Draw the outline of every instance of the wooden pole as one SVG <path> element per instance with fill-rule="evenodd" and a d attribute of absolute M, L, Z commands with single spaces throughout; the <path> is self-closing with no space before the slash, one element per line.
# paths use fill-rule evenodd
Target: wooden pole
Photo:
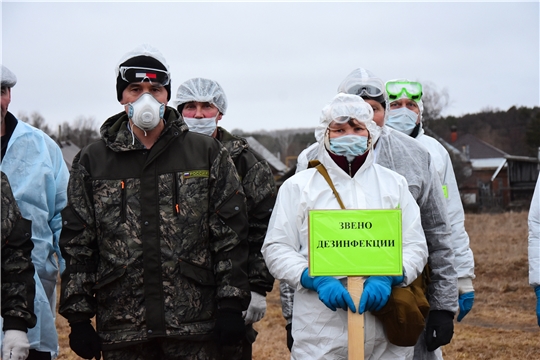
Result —
<path fill-rule="evenodd" d="M 357 312 L 348 311 L 348 360 L 364 360 L 364 318 L 363 314 L 359 314 L 359 304 L 363 289 L 364 278 L 362 277 L 351 276 L 347 278 L 347 288 L 356 307 Z"/>

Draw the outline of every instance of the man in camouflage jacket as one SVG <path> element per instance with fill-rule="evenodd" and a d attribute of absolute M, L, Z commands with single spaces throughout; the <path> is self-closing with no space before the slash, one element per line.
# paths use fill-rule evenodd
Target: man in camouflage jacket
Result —
<path fill-rule="evenodd" d="M 249 247 L 248 271 L 251 294 L 251 300 L 248 310 L 244 312 L 246 328 L 246 336 L 240 345 L 222 347 L 222 358 L 233 360 L 247 360 L 252 358 L 252 344 L 255 340 L 257 333 L 253 328 L 252 324 L 262 319 L 266 310 L 266 294 L 272 290 L 274 279 L 268 270 L 261 253 L 261 249 L 266 233 L 269 220 L 275 201 L 277 192 L 274 178 L 269 165 L 262 157 L 250 148 L 246 140 L 231 134 L 221 127 L 217 127 L 217 123 L 225 113 L 227 108 L 227 101 L 226 96 L 222 88 L 216 81 L 202 78 L 192 78 L 179 86 L 174 104 L 192 131 L 208 135 L 218 139 L 228 150 L 241 179 L 243 189 L 246 195 L 249 225 L 248 243 Z"/>
<path fill-rule="evenodd" d="M 32 262 L 31 253 L 34 246 L 31 237 L 31 220 L 23 219 L 13 194 L 7 176 L 1 172 L 1 270 L 1 315 L 3 319 L 3 326 L 4 336 L 2 344 L 2 359 L 9 359 L 28 355 L 30 346 L 27 335 L 27 329 L 35 326 L 37 319 L 34 313 L 35 282 L 34 277 L 34 266 Z"/>
<path fill-rule="evenodd" d="M 127 110 L 111 117 L 101 127 L 101 140 L 86 147 L 74 159 L 68 191 L 69 205 L 63 213 L 64 226 L 60 245 L 68 266 L 62 277 L 62 294 L 59 313 L 67 318 L 71 324 L 70 346 L 80 357 L 100 359 L 100 346 L 105 359 L 182 359 L 197 355 L 197 359 L 218 359 L 219 350 L 216 344 L 238 341 L 245 335 L 242 316 L 250 301 L 247 267 L 248 253 L 245 198 L 237 172 L 227 151 L 217 140 L 188 131 L 175 109 L 163 105 L 170 99 L 170 81 L 168 67 L 160 52 L 146 44 L 125 55 L 117 71 L 117 97 Z M 147 101 L 141 109 L 152 114 L 155 99 L 161 112 L 156 126 L 147 127 L 140 117 L 140 101 Z M 95 314 L 98 339 L 89 321 Z"/>

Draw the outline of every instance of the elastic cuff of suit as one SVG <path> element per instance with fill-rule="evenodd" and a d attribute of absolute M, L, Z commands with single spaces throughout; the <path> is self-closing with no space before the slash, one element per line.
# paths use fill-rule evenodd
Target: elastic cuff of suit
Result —
<path fill-rule="evenodd" d="M 472 279 L 470 278 L 458 278 L 458 291 L 459 295 L 470 292 L 474 292 L 474 288 L 472 283 Z"/>

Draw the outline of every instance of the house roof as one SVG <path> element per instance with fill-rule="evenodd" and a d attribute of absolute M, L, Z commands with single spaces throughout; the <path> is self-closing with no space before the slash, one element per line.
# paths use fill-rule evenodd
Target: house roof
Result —
<path fill-rule="evenodd" d="M 478 159 L 499 158 L 503 158 L 509 154 L 481 140 L 470 134 L 462 134 L 458 139 L 450 144 L 452 146 L 456 148 L 462 152 L 462 153 L 466 152 L 466 148 L 468 147 L 468 155 L 469 159 Z"/>
<path fill-rule="evenodd" d="M 527 185 L 536 182 L 538 171 L 531 170 L 531 166 L 526 166 L 527 163 L 540 165 L 540 151 L 538 158 L 532 157 L 510 155 L 499 149 L 481 140 L 470 134 L 463 134 L 455 141 L 451 143 L 446 142 L 435 135 L 430 130 L 425 131 L 435 137 L 450 152 L 460 155 L 462 160 L 470 162 L 472 169 L 493 171 L 491 182 L 496 179 L 502 169 L 510 169 L 508 176 L 510 181 L 514 181 L 515 184 Z M 508 167 L 514 163 L 520 164 L 512 167 Z"/>
<path fill-rule="evenodd" d="M 269 165 L 279 172 L 286 172 L 289 168 L 275 156 L 252 136 L 246 137 L 246 138 L 246 139 L 250 147 L 268 161 Z"/>
<path fill-rule="evenodd" d="M 488 158 L 484 159 L 471 159 L 471 164 L 474 169 L 481 170 L 496 169 L 500 167 L 505 166 L 506 162 L 506 158 Z"/>
<path fill-rule="evenodd" d="M 71 169 L 72 163 L 75 156 L 80 150 L 80 148 L 74 144 L 69 141 L 57 141 L 58 144 L 60 148 L 65 162 L 69 170 Z"/>
<path fill-rule="evenodd" d="M 428 130 L 427 133 L 433 136 L 450 152 L 461 157 L 462 161 L 470 162 L 471 166 L 474 170 L 495 170 L 494 177 L 499 173 L 501 169 L 507 167 L 507 162 L 506 158 L 510 156 L 503 151 L 481 140 L 470 134 L 463 134 L 456 141 L 449 143 L 443 140 Z"/>

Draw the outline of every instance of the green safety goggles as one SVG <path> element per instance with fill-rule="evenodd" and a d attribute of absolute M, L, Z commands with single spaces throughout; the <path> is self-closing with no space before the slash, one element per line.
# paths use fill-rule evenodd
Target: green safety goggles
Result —
<path fill-rule="evenodd" d="M 399 81 L 390 81 L 386 83 L 386 91 L 390 100 L 396 100 L 402 97 L 404 92 L 409 99 L 417 101 L 421 99 L 422 95 L 422 86 L 419 82 Z"/>

